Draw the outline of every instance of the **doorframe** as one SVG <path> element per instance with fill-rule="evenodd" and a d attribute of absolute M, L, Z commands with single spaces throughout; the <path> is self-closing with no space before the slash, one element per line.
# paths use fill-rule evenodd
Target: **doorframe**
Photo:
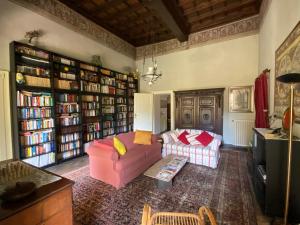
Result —
<path fill-rule="evenodd" d="M 175 130 L 175 95 L 174 91 L 170 90 L 165 90 L 167 91 L 153 91 L 152 94 L 155 95 L 170 95 L 170 104 L 171 114 L 170 112 L 171 120 L 171 130 Z M 153 113 L 154 111 L 156 109 L 153 109 Z M 154 121 L 153 122 L 154 124 Z"/>

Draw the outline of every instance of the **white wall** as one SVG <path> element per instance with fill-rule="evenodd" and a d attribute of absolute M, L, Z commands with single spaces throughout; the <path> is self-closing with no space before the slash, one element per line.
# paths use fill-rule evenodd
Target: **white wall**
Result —
<path fill-rule="evenodd" d="M 262 21 L 260 29 L 259 38 L 259 70 L 262 70 L 266 68 L 271 68 L 270 77 L 270 113 L 272 114 L 274 110 L 274 97 L 275 75 L 275 52 L 276 50 L 286 38 L 300 20 L 300 0 L 272 0 L 270 5 Z M 298 124 L 295 128 L 297 136 L 300 136 L 300 127 Z"/>
<path fill-rule="evenodd" d="M 233 86 L 248 85 L 252 85 L 258 74 L 258 34 L 215 43 L 213 43 L 183 51 L 176 52 L 158 57 L 158 64 L 163 73 L 162 79 L 158 80 L 153 86 L 149 87 L 146 82 L 140 81 L 140 91 L 147 92 L 169 90 L 184 90 L 208 88 L 222 87 L 226 87 L 224 98 L 224 133 L 224 141 L 229 144 L 233 144 L 233 120 L 238 119 L 254 119 L 254 113 L 228 113 L 228 87 Z M 142 72 L 142 59 L 137 62 L 137 66 Z"/>
<path fill-rule="evenodd" d="M 104 66 L 118 71 L 125 72 L 129 67 L 133 68 L 136 62 L 132 59 L 102 45 L 61 25 L 13 3 L 6 0 L 1 0 L 0 3 L 0 70 L 9 70 L 10 66 L 9 57 L 9 43 L 12 41 L 23 41 L 24 39 L 25 32 L 35 29 L 42 29 L 44 33 L 39 42 L 39 47 L 40 47 L 66 55 L 78 59 L 89 62 L 92 55 L 97 54 L 102 56 L 102 61 Z M 6 155 L 6 158 L 11 158 L 13 155 L 4 153 L 2 148 L 0 149 L 2 158 L 0 159 L 5 159 L 4 154 Z M 0 118 L 0 124 L 4 124 L 4 120 Z M 5 123 L 9 125 L 10 121 Z M 9 129 L 7 125 L 5 129 Z M 9 145 L 6 149 L 10 149 Z M 5 101 L 9 101 L 7 98 Z"/>

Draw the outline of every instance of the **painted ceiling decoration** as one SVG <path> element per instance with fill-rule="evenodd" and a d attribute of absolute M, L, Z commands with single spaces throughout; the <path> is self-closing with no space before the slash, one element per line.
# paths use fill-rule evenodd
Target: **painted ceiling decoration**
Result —
<path fill-rule="evenodd" d="M 130 57 L 139 59 L 143 53 L 155 42 L 156 54 L 163 54 L 177 50 L 183 50 L 209 41 L 257 30 L 258 29 L 260 8 L 264 5 L 262 2 L 271 0 L 161 0 L 51 0 L 10 0 L 41 15 L 60 23 L 77 32 L 89 37 L 110 48 Z M 155 34 L 154 38 L 150 38 L 151 34 Z"/>

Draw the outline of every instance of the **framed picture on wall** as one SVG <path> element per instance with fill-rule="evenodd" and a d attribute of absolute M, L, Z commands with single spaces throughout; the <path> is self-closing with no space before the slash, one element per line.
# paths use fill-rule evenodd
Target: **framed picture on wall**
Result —
<path fill-rule="evenodd" d="M 246 113 L 253 112 L 253 104 L 254 106 L 253 99 L 253 86 L 240 86 L 236 87 L 230 87 L 229 90 L 229 112 Z"/>

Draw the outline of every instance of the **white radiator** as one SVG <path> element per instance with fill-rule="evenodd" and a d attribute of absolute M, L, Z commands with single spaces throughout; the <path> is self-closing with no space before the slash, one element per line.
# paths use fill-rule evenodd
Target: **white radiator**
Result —
<path fill-rule="evenodd" d="M 252 129 L 254 126 L 254 120 L 233 120 L 234 134 L 234 145 L 237 146 L 248 146 L 252 136 Z"/>

